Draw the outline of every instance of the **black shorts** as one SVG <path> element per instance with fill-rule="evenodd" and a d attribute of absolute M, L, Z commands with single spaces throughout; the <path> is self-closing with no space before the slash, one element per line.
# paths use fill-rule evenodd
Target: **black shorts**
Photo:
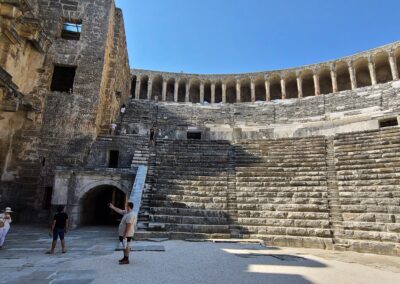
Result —
<path fill-rule="evenodd" d="M 127 237 L 127 242 L 131 242 L 132 238 L 133 237 Z M 123 242 L 123 237 L 121 236 L 119 236 L 119 241 L 122 242 Z"/>
<path fill-rule="evenodd" d="M 57 240 L 59 236 L 60 240 L 64 240 L 64 238 L 65 230 L 62 228 L 54 228 L 53 233 L 53 241 L 57 241 Z"/>

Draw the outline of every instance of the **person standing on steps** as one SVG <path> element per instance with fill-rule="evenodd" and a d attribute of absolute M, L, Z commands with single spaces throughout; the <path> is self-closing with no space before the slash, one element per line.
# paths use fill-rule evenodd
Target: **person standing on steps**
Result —
<path fill-rule="evenodd" d="M 0 214 L 0 248 L 1 250 L 5 241 L 6 236 L 10 228 L 10 224 L 12 221 L 10 213 L 12 213 L 13 212 L 10 207 L 6 207 L 4 212 Z"/>
<path fill-rule="evenodd" d="M 57 239 L 60 238 L 62 249 L 62 253 L 66 253 L 66 247 L 64 237 L 68 230 L 68 216 L 64 211 L 64 207 L 65 206 L 61 205 L 57 207 L 57 212 L 54 217 L 52 222 L 51 231 L 49 232 L 50 236 L 52 233 L 53 240 L 51 246 L 51 250 L 45 253 L 48 254 L 54 254 L 55 248 L 57 243 Z"/>
<path fill-rule="evenodd" d="M 120 109 L 120 121 L 122 124 L 123 117 L 126 111 L 126 107 L 125 104 L 123 104 Z"/>
<path fill-rule="evenodd" d="M 149 142 L 151 146 L 155 146 L 155 140 L 157 129 L 154 125 L 153 125 L 151 129 L 150 128 L 149 137 Z"/>
<path fill-rule="evenodd" d="M 124 215 L 119 225 L 119 241 L 124 243 L 124 251 L 123 249 L 124 254 L 123 258 L 119 260 L 119 264 L 123 265 L 125 264 L 129 264 L 130 244 L 134 234 L 136 221 L 136 216 L 133 211 L 134 204 L 132 202 L 128 202 L 125 210 L 116 207 L 111 203 L 107 204 L 110 208 L 119 214 Z"/>

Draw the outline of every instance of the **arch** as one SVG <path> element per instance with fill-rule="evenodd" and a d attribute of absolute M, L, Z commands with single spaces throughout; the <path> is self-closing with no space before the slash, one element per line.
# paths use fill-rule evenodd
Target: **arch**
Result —
<path fill-rule="evenodd" d="M 333 88 L 332 81 L 331 72 L 329 67 L 324 67 L 320 69 L 318 73 L 320 88 L 320 93 L 323 94 L 328 94 L 333 93 Z"/>
<path fill-rule="evenodd" d="M 189 91 L 189 101 L 193 103 L 199 103 L 200 101 L 200 80 L 196 78 L 191 80 Z"/>
<path fill-rule="evenodd" d="M 215 103 L 221 103 L 222 101 L 222 83 L 221 81 L 217 81 L 215 84 Z"/>
<path fill-rule="evenodd" d="M 338 91 L 352 90 L 351 84 L 351 82 L 349 70 L 347 63 L 343 62 L 338 62 L 336 65 L 335 72 L 336 70 L 337 83 Z"/>
<path fill-rule="evenodd" d="M 372 85 L 370 73 L 368 65 L 368 60 L 365 58 L 360 58 L 355 61 L 353 66 L 356 74 L 356 77 L 357 87 L 363 87 Z"/>
<path fill-rule="evenodd" d="M 141 77 L 141 83 L 140 94 L 139 98 L 142 99 L 147 99 L 148 87 L 149 77 L 146 75 L 145 75 Z"/>
<path fill-rule="evenodd" d="M 138 76 L 133 75 L 131 79 L 131 97 L 134 98 L 135 98 L 136 91 L 137 77 Z"/>
<path fill-rule="evenodd" d="M 286 93 L 286 97 L 287 99 L 291 99 L 298 98 L 297 78 L 297 77 L 295 73 L 289 73 L 285 78 Z"/>
<path fill-rule="evenodd" d="M 211 81 L 208 80 L 204 82 L 204 101 L 210 103 L 211 103 Z"/>
<path fill-rule="evenodd" d="M 275 100 L 282 99 L 282 94 L 281 81 L 281 77 L 278 75 L 273 75 L 270 80 L 270 94 L 271 100 Z"/>
<path fill-rule="evenodd" d="M 155 100 L 155 97 L 158 96 L 158 100 L 161 100 L 162 96 L 162 90 L 163 80 L 162 76 L 158 75 L 154 77 L 152 81 L 152 90 L 151 99 L 154 100 Z"/>
<path fill-rule="evenodd" d="M 266 99 L 266 98 L 265 79 L 262 77 L 257 77 L 255 81 L 255 100 L 258 101 L 265 101 Z"/>
<path fill-rule="evenodd" d="M 236 103 L 236 80 L 232 79 L 229 79 L 226 83 L 226 103 Z"/>
<path fill-rule="evenodd" d="M 97 185 L 89 190 L 81 197 L 80 202 L 80 208 L 79 225 L 114 225 L 118 223 L 120 216 L 108 208 L 108 203 L 111 202 L 119 208 L 124 207 L 127 200 L 127 193 L 122 190 L 116 186 L 111 185 L 107 184 Z"/>
<path fill-rule="evenodd" d="M 240 90 L 241 102 L 251 102 L 251 82 L 250 78 L 244 78 L 240 80 Z"/>
<path fill-rule="evenodd" d="M 180 79 L 178 87 L 178 102 L 185 102 L 186 98 L 186 88 L 187 80 L 185 78 L 181 78 L 183 79 Z"/>
<path fill-rule="evenodd" d="M 389 56 L 387 52 L 381 52 L 377 54 L 373 57 L 377 83 L 385 83 L 393 80 L 391 69 L 389 61 Z"/>
<path fill-rule="evenodd" d="M 175 101 L 174 100 L 175 83 L 175 79 L 173 78 L 169 78 L 167 81 L 166 99 L 166 101 L 171 102 Z"/>
<path fill-rule="evenodd" d="M 301 73 L 302 82 L 302 87 L 303 97 L 315 96 L 315 88 L 313 75 L 313 71 L 311 70 L 306 70 Z"/>

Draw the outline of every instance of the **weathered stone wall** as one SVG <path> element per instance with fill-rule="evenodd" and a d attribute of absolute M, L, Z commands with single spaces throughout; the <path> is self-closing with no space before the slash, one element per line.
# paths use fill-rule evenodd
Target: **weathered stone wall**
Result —
<path fill-rule="evenodd" d="M 116 136 L 108 136 L 98 137 L 93 145 L 92 145 L 87 164 L 86 163 L 85 168 L 95 168 L 99 169 L 104 168 L 108 168 L 109 162 L 109 158 L 108 156 L 110 151 L 119 151 L 118 168 L 131 168 L 132 160 L 135 152 L 139 147 L 147 142 L 147 137 L 136 135 L 118 135 Z"/>
<path fill-rule="evenodd" d="M 329 135 L 360 130 L 370 130 L 379 128 L 378 120 L 381 118 L 398 116 L 400 108 L 400 85 L 397 81 L 370 87 L 360 88 L 354 91 L 350 91 L 301 99 L 281 100 L 270 102 L 231 104 L 204 104 L 155 102 L 140 100 L 132 100 L 121 126 L 134 133 L 146 133 L 152 124 L 157 123 L 160 130 L 159 137 L 186 139 L 187 130 L 202 130 L 202 139 L 223 139 L 227 140 L 272 138 L 285 137 L 305 137 L 315 135 Z"/>
<path fill-rule="evenodd" d="M 23 87 L 26 92 L 24 100 L 30 101 L 35 112 L 27 111 L 23 114 L 28 118 L 20 130 L 4 131 L 3 137 L 10 137 L 9 133 L 14 133 L 12 146 L 8 148 L 10 139 L 4 142 L 1 149 L 2 165 L 7 161 L 7 166 L 1 169 L 9 177 L 0 184 L 4 196 L 9 196 L 2 201 L 16 208 L 18 218 L 26 220 L 32 217 L 32 210 L 41 212 L 44 187 L 53 187 L 54 177 L 54 169 L 58 166 L 78 167 L 85 164 L 92 144 L 101 127 L 116 119 L 120 105 L 129 95 L 129 71 L 125 36 L 121 11 L 115 9 L 114 0 L 98 1 L 41 0 L 35 2 L 36 11 L 52 43 L 49 51 L 44 54 L 42 59 L 32 58 L 33 63 L 23 70 L 31 73 L 23 79 L 34 85 L 30 88 Z M 76 66 L 76 73 L 73 86 L 73 92 L 51 92 L 50 87 L 55 65 L 64 66 Z M 73 20 L 82 20 L 82 30 L 79 40 L 68 40 L 61 37 L 63 22 Z M 32 75 L 35 80 L 25 80 Z M 20 65 L 29 62 L 19 60 Z M 15 69 L 16 74 L 22 70 Z M 43 212 L 44 217 L 49 212 Z"/>

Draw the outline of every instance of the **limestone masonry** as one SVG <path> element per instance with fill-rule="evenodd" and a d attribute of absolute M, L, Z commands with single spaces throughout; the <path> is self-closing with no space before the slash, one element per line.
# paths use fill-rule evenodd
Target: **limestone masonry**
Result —
<path fill-rule="evenodd" d="M 180 239 L 231 238 L 259 238 L 272 245 L 348 250 L 400 256 L 400 130 L 398 126 L 400 109 L 400 41 L 334 61 L 284 70 L 242 74 L 210 75 L 157 72 L 129 68 L 123 17 L 113 0 L 0 0 L 0 207 L 11 206 L 15 211 L 16 222 L 47 223 L 56 204 L 66 205 L 72 226 L 115 224 L 117 216 L 111 214 L 106 204 L 111 201 L 121 207 L 127 199 L 133 200 L 139 215 L 137 238 L 164 237 Z M 149 142 L 149 129 L 157 127 L 155 145 Z M 116 125 L 115 131 L 110 129 L 111 123 Z"/>

